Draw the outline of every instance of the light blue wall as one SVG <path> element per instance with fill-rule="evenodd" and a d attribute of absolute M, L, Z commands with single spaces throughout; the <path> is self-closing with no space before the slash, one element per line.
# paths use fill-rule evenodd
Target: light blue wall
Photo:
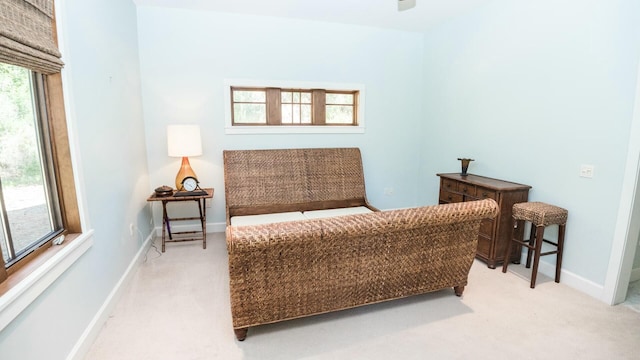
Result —
<path fill-rule="evenodd" d="M 456 157 L 465 156 L 475 158 L 469 172 L 532 185 L 530 200 L 549 202 L 569 209 L 569 216 L 563 269 L 601 286 L 605 280 L 620 197 L 633 111 L 640 46 L 640 3 L 636 1 L 563 0 L 559 1 L 544 0 L 531 2 L 495 1 L 475 12 L 458 18 L 426 34 L 424 62 L 424 117 L 429 126 L 422 151 L 424 157 L 430 159 L 423 168 L 427 193 L 431 202 L 436 199 L 438 182 L 432 173 L 460 170 Z M 578 177 L 580 164 L 595 165 L 595 176 L 591 179 Z"/>
<path fill-rule="evenodd" d="M 640 4 L 636 1 L 549 1 L 527 2 L 497 1 L 437 28 L 425 35 L 344 25 L 149 7 L 136 8 L 129 0 L 58 0 L 70 107 L 69 120 L 78 144 L 80 185 L 89 227 L 95 229 L 94 246 L 35 302 L 0 333 L 0 352 L 9 359 L 64 359 L 105 300 L 141 245 L 141 239 L 130 239 L 128 225 L 134 222 L 147 237 L 150 212 L 145 200 L 152 187 L 173 182 L 179 160 L 166 157 L 166 125 L 172 123 L 198 123 L 203 127 L 204 156 L 190 160 L 204 185 L 217 188 L 210 221 L 221 223 L 224 218 L 221 150 L 247 148 L 354 146 L 362 147 L 369 200 L 380 209 L 437 203 L 438 179 L 434 173 L 459 171 L 458 156 L 474 157 L 470 172 L 533 185 L 530 199 L 552 202 L 570 210 L 564 268 L 599 285 L 604 281 L 619 201 L 640 51 Z M 225 135 L 222 81 L 226 78 L 359 83 L 366 85 L 366 134 L 345 135 Z M 580 164 L 595 164 L 595 177 L 590 180 L 577 177 Z M 383 196 L 384 187 L 394 187 L 395 196 Z M 39 346 L 30 346 L 33 336 L 40 337 Z"/>
<path fill-rule="evenodd" d="M 297 147 L 360 147 L 362 151 L 368 198 L 373 205 L 382 208 L 403 207 L 417 205 L 417 165 L 420 154 L 417 150 L 420 139 L 422 87 L 422 34 L 344 25 L 210 12 L 147 7 L 138 7 L 138 19 L 142 84 L 150 175 L 152 186 L 172 185 L 179 166 L 179 159 L 167 157 L 166 125 L 174 123 L 196 123 L 202 126 L 204 156 L 189 159 L 203 186 L 216 188 L 214 204 L 207 222 L 223 223 L 225 215 L 222 158 L 222 149 L 288 148 Z M 364 84 L 366 93 L 366 132 L 361 134 L 224 135 L 223 80 L 228 78 Z M 384 196 L 384 187 L 392 187 L 396 191 L 393 196 Z M 160 205 L 154 208 L 156 221 L 160 223 Z"/>
<path fill-rule="evenodd" d="M 77 139 L 79 159 L 77 164 L 84 212 L 88 221 L 87 228 L 95 230 L 93 247 L 0 333 L 0 352 L 2 359 L 65 359 L 124 272 L 150 231 L 149 220 L 151 216 L 146 200 L 150 187 L 148 180 L 138 64 L 135 5 L 129 0 L 96 0 L 92 1 L 68 0 L 56 0 L 58 21 L 63 58 L 65 62 L 66 98 L 70 105 L 67 116 L 73 137 Z M 136 223 L 142 234 L 129 235 L 129 223 Z"/>
<path fill-rule="evenodd" d="M 636 271 L 640 271 L 640 234 L 638 238 L 636 241 L 635 256 L 632 268 Z M 639 189 L 640 187 L 640 186 L 638 187 Z"/>

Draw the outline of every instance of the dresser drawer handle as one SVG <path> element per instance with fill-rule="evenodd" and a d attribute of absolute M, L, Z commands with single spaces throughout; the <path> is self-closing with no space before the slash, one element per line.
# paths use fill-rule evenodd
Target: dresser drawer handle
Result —
<path fill-rule="evenodd" d="M 483 192 L 482 195 L 484 197 L 488 197 L 488 193 L 487 192 Z"/>
<path fill-rule="evenodd" d="M 452 196 L 448 196 L 447 200 L 448 199 L 450 202 L 452 200 Z"/>

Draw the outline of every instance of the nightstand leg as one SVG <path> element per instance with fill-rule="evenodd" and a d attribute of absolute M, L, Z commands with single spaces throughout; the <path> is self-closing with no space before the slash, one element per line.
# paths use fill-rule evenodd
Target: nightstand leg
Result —
<path fill-rule="evenodd" d="M 165 250 L 165 236 L 166 228 L 168 225 L 168 218 L 166 208 L 167 201 L 163 201 L 162 203 L 163 207 L 163 214 L 162 233 L 162 241 L 161 250 L 164 254 Z"/>
<path fill-rule="evenodd" d="M 201 199 L 203 200 L 198 200 L 198 204 L 200 213 L 200 217 L 202 233 L 203 241 L 203 249 L 206 249 L 206 199 Z"/>

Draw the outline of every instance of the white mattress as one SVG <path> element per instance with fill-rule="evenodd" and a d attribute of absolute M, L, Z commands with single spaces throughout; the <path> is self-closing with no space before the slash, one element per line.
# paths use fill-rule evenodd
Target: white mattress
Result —
<path fill-rule="evenodd" d="M 330 217 L 359 214 L 369 213 L 374 212 L 368 208 L 364 206 L 358 207 L 341 208 L 321 210 L 307 211 L 302 214 L 309 219 L 325 218 Z"/>
<path fill-rule="evenodd" d="M 256 215 L 234 216 L 230 219 L 232 225 L 237 226 L 256 225 L 274 223 L 290 221 L 303 220 L 307 219 L 302 212 L 285 212 L 283 213 L 275 213 Z"/>
<path fill-rule="evenodd" d="M 370 213 L 374 211 L 364 206 L 358 207 L 340 208 L 321 210 L 317 210 L 302 212 L 295 212 L 273 213 L 257 215 L 234 216 L 230 218 L 231 225 L 236 226 L 256 225 L 300 220 L 324 218 L 348 215 Z"/>

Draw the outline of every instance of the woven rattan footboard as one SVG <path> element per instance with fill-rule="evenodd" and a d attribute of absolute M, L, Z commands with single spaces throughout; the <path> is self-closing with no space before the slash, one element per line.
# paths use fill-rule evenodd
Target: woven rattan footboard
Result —
<path fill-rule="evenodd" d="M 462 294 L 475 255 L 480 224 L 483 220 L 495 217 L 498 210 L 496 202 L 490 199 L 478 201 L 329 218 L 250 226 L 227 226 L 226 236 L 229 259 L 230 291 L 233 326 L 238 340 L 244 340 L 248 327 L 339 310 L 453 287 L 457 296 Z"/>

